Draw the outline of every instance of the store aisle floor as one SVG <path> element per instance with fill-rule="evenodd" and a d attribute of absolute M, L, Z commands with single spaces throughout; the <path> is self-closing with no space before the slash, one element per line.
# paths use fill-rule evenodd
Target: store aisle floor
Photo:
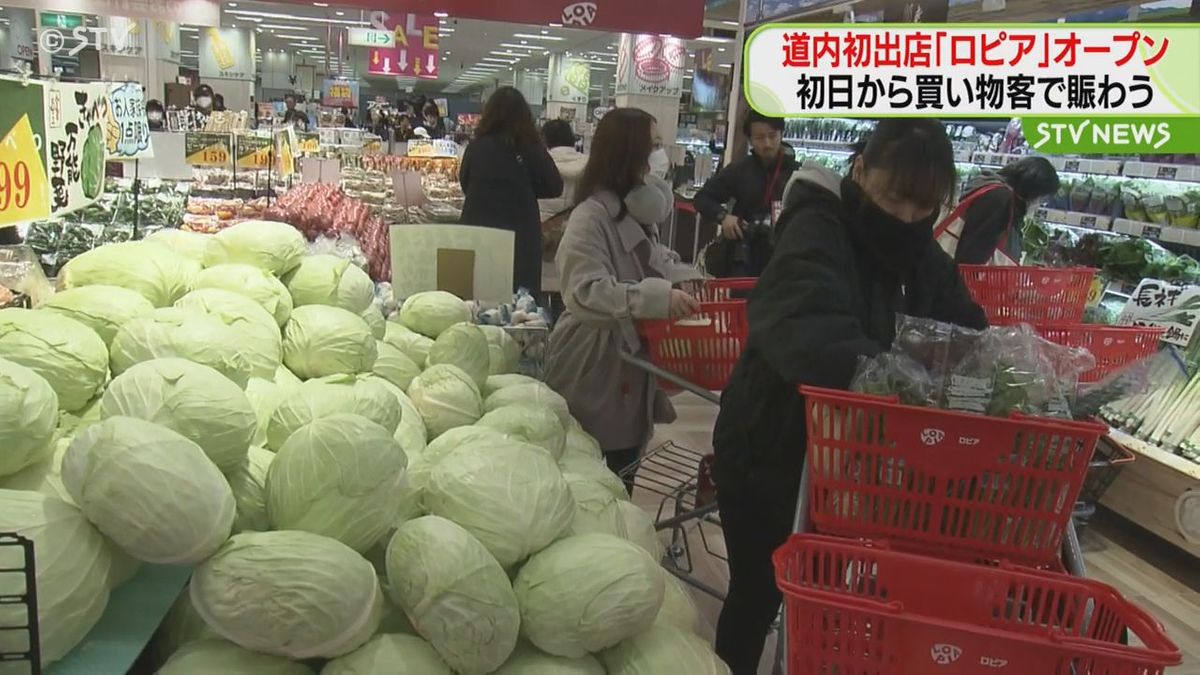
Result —
<path fill-rule="evenodd" d="M 1101 511 L 1080 536 L 1090 577 L 1111 584 L 1160 620 L 1184 654 L 1184 665 L 1168 671 L 1169 675 L 1200 675 L 1200 563 L 1112 514 Z M 679 417 L 675 424 L 658 427 L 652 448 L 668 440 L 699 453 L 711 452 L 711 431 L 717 407 L 689 394 L 673 397 Z M 694 525 L 690 539 L 695 577 L 723 591 L 728 581 L 728 572 L 720 555 L 724 547 L 719 528 L 712 525 Z M 711 641 L 720 609 L 720 602 L 700 592 L 693 592 L 703 621 L 702 634 Z M 642 488 L 634 491 L 634 501 L 654 513 L 663 498 Z M 771 673 L 769 655 L 775 651 L 774 636 L 769 640 L 760 675 Z M 694 529 L 703 526 L 712 552 L 706 551 Z"/>

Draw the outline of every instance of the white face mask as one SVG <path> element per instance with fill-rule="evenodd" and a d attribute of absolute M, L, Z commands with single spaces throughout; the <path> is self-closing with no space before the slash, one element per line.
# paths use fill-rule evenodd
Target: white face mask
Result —
<path fill-rule="evenodd" d="M 650 170 L 650 174 L 660 178 L 665 178 L 670 168 L 670 161 L 667 153 L 664 148 L 658 148 L 650 154 L 648 163 Z"/>
<path fill-rule="evenodd" d="M 154 122 L 161 121 L 163 117 L 161 113 L 157 112 L 152 112 L 147 114 L 148 120 Z"/>
<path fill-rule="evenodd" d="M 196 98 L 196 103 L 197 107 L 206 109 L 211 107 L 212 102 L 212 98 L 207 96 L 201 96 Z"/>

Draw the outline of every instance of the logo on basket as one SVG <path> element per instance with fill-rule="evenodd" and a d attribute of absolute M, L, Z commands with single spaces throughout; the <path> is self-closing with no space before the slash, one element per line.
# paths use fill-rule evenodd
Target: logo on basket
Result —
<path fill-rule="evenodd" d="M 1008 665 L 1008 661 L 1005 659 L 983 656 L 980 660 L 980 664 L 981 666 L 999 669 L 1004 668 Z"/>
<path fill-rule="evenodd" d="M 945 437 L 945 432 L 939 429 L 926 429 L 921 432 L 920 437 L 923 444 L 930 446 L 937 445 L 943 441 Z"/>
<path fill-rule="evenodd" d="M 934 663 L 938 665 L 949 665 L 954 663 L 959 659 L 962 654 L 962 649 L 957 646 L 945 644 L 936 644 L 931 647 L 931 657 Z"/>

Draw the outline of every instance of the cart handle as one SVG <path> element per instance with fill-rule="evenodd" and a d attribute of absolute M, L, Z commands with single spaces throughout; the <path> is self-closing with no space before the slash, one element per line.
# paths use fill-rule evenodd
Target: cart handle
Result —
<path fill-rule="evenodd" d="M 800 596 L 805 599 L 810 598 L 869 612 L 884 612 L 894 615 L 901 615 L 904 611 L 904 604 L 897 601 L 879 601 L 864 599 L 860 597 L 796 585 L 790 582 L 777 580 L 777 585 L 781 591 L 785 591 L 795 596 Z"/>
<path fill-rule="evenodd" d="M 1134 620 L 1126 622 L 1126 626 L 1144 645 L 1138 649 L 1149 653 L 1150 657 L 1160 659 L 1161 665 L 1168 666 L 1178 665 L 1182 662 L 1178 646 L 1167 636 L 1165 628 L 1161 622 L 1139 606 L 1125 601 L 1121 611 Z M 1112 645 L 1093 639 L 1068 635 L 1056 630 L 1051 638 L 1060 644 L 1084 647 L 1089 651 L 1099 651 L 1113 657 L 1127 659 L 1131 656 L 1129 651 L 1132 647 L 1121 645 Z"/>
<path fill-rule="evenodd" d="M 1113 449 L 1122 456 L 1110 459 L 1094 459 L 1089 462 L 1089 468 L 1103 468 L 1113 466 L 1120 466 L 1134 462 L 1136 459 L 1136 455 L 1122 444 L 1108 436 L 1106 436 L 1107 441 Z"/>

